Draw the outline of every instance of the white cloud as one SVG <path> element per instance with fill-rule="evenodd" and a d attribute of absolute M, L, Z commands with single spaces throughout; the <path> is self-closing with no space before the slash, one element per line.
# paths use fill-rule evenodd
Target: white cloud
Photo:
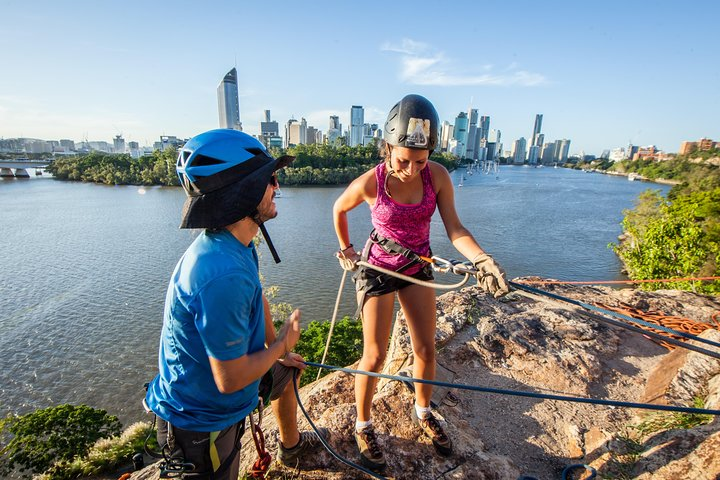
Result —
<path fill-rule="evenodd" d="M 410 39 L 403 39 L 399 46 L 387 42 L 381 46 L 381 50 L 400 54 L 400 66 L 399 77 L 401 81 L 414 85 L 441 86 L 520 86 L 527 87 L 545 84 L 547 80 L 542 74 L 519 70 L 517 63 L 512 63 L 501 72 L 493 72 L 494 67 L 491 63 L 479 66 L 476 72 L 458 73 L 455 60 L 446 58 L 443 51 L 435 51 L 427 44 Z"/>

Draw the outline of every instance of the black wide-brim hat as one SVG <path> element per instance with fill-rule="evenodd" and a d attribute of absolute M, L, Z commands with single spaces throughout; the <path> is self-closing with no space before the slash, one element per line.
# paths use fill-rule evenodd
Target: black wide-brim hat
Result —
<path fill-rule="evenodd" d="M 285 155 L 277 159 L 267 156 L 268 161 L 251 172 L 244 175 L 236 181 L 216 190 L 205 194 L 194 196 L 188 196 L 183 206 L 182 220 L 179 228 L 222 228 L 254 214 L 266 191 L 267 187 L 274 172 L 289 165 L 296 157 Z"/>

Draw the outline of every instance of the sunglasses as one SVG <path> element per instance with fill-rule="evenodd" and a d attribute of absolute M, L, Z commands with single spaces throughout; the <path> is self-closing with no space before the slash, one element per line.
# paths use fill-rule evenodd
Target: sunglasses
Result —
<path fill-rule="evenodd" d="M 269 180 L 269 185 L 273 187 L 274 188 L 278 188 L 279 186 L 279 182 L 276 174 L 272 174 L 272 175 Z"/>

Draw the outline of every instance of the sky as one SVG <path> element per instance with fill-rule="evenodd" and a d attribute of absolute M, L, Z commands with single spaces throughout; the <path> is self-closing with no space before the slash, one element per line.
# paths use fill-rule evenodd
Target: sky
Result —
<path fill-rule="evenodd" d="M 407 93 L 424 94 L 437 108 L 441 121 L 453 122 L 458 113 L 471 107 L 490 117 L 490 129 L 500 129 L 506 151 L 517 137 L 531 138 L 536 113 L 543 114 L 542 132 L 546 142 L 564 138 L 571 139 L 570 153 L 596 154 L 629 144 L 655 146 L 667 152 L 677 152 L 682 141 L 707 137 L 720 140 L 720 72 L 718 28 L 720 1 L 549 1 L 361 2 L 327 1 L 299 2 L 239 0 L 183 1 L 69 1 L 3 0 L 0 4 L 0 138 L 28 137 L 48 140 L 111 141 L 116 134 L 148 146 L 165 134 L 186 138 L 218 126 L 217 86 L 230 68 L 237 67 L 241 120 L 246 133 L 257 134 L 266 108 L 281 127 L 292 116 L 326 132 L 330 115 L 338 115 L 346 128 L 352 104 L 365 107 L 365 122 L 383 124 L 388 110 Z"/>

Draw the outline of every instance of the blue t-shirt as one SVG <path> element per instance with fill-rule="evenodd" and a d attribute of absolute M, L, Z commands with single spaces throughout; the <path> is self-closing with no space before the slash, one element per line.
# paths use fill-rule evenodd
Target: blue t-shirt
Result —
<path fill-rule="evenodd" d="M 258 258 L 254 245 L 245 246 L 227 230 L 217 233 L 202 233 L 187 250 L 175 268 L 167 292 L 159 352 L 159 373 L 150 384 L 146 397 L 147 404 L 159 417 L 182 429 L 207 432 L 223 430 L 247 416 L 257 404 L 259 380 L 234 393 L 221 394 L 214 381 L 208 357 L 224 361 L 234 359 L 263 349 L 265 338 L 264 310 L 258 270 Z"/>

